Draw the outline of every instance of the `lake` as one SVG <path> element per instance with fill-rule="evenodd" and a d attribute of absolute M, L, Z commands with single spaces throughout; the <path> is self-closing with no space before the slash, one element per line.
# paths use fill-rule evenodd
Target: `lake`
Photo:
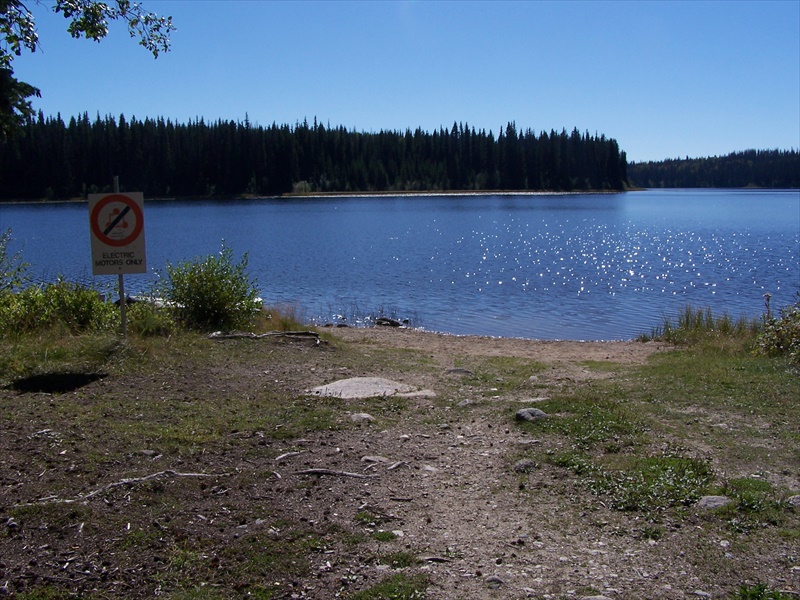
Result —
<path fill-rule="evenodd" d="M 249 253 L 249 269 L 266 304 L 292 305 L 307 321 L 319 323 L 345 321 L 354 325 L 379 314 L 405 319 L 424 329 L 451 333 L 543 339 L 620 340 L 647 333 L 688 304 L 721 314 L 757 316 L 764 312 L 764 294 L 771 293 L 773 308 L 793 303 L 800 288 L 800 190 L 650 190 L 616 194 L 576 194 L 354 197 L 243 200 L 145 201 L 148 275 L 127 275 L 125 281 L 128 293 L 146 292 L 166 264 L 218 252 L 223 240 L 236 254 Z M 86 203 L 0 205 L 0 229 L 13 228 L 12 250 L 21 248 L 33 281 L 52 281 L 58 276 L 104 288 L 116 284 L 116 276 L 91 276 L 88 215 Z"/>

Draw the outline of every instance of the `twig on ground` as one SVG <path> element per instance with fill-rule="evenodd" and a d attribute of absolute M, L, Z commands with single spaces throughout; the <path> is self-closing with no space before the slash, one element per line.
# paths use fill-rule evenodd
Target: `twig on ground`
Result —
<path fill-rule="evenodd" d="M 272 331 L 261 334 L 257 334 L 250 332 L 237 332 L 225 333 L 219 331 L 209 334 L 208 338 L 218 340 L 241 338 L 254 339 L 261 339 L 271 337 L 283 337 L 291 339 L 314 339 L 317 346 L 322 342 L 318 333 L 310 331 Z"/>
<path fill-rule="evenodd" d="M 131 478 L 125 478 L 119 481 L 108 484 L 89 493 L 75 498 L 60 499 L 54 496 L 47 497 L 34 502 L 14 505 L 17 507 L 25 507 L 46 504 L 68 504 L 87 501 L 103 493 L 118 487 L 146 482 L 163 477 L 219 477 L 230 476 L 230 473 L 209 474 L 205 473 L 189 473 L 177 472 L 173 470 L 166 470 L 141 477 Z"/>
<path fill-rule="evenodd" d="M 281 460 L 306 453 L 309 450 L 304 450 L 300 451 L 288 452 L 280 455 L 274 459 L 276 462 Z"/>
<path fill-rule="evenodd" d="M 368 475 L 357 473 L 320 468 L 312 468 L 296 472 L 295 475 L 326 475 L 348 477 L 367 479 L 379 478 L 379 475 Z"/>

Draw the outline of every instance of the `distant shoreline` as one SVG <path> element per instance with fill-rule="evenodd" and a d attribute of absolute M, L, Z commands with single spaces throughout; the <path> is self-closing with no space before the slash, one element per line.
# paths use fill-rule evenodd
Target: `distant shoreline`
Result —
<path fill-rule="evenodd" d="M 369 198 L 392 197 L 461 197 L 484 196 L 560 196 L 583 195 L 607 195 L 638 191 L 642 191 L 646 188 L 630 188 L 623 190 L 596 190 L 562 191 L 526 190 L 517 191 L 505 190 L 469 191 L 460 190 L 446 191 L 410 191 L 396 192 L 390 191 L 378 192 L 374 191 L 362 192 L 327 192 L 305 193 L 289 193 L 278 196 L 246 195 L 221 195 L 212 197 L 206 196 L 145 197 L 145 201 L 226 200 L 240 201 L 257 200 L 275 200 L 308 198 L 313 199 L 336 198 L 353 198 L 358 197 Z M 71 198 L 67 199 L 24 199 L 0 201 L 0 205 L 37 204 L 66 204 L 87 203 L 87 198 Z"/>

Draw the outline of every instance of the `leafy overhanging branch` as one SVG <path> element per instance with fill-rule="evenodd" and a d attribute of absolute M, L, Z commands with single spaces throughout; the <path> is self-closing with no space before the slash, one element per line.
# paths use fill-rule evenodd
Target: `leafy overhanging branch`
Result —
<path fill-rule="evenodd" d="M 117 0 L 108 3 L 91 0 L 57 0 L 49 4 L 39 0 L 33 0 L 38 4 L 50 7 L 53 12 L 60 14 L 69 20 L 67 31 L 74 38 L 84 38 L 98 42 L 107 36 L 110 21 L 122 21 L 126 23 L 131 37 L 139 39 L 139 44 L 153 54 L 154 58 L 170 50 L 170 35 L 175 30 L 171 16 L 161 16 L 145 10 L 139 3 L 128 0 Z M 14 75 L 12 64 L 14 59 L 25 51 L 34 52 L 39 48 L 39 39 L 34 16 L 25 4 L 19 0 L 0 0 L 0 139 L 4 139 L 17 127 L 33 116 L 33 109 L 29 98 L 42 96 L 40 90 L 32 85 L 18 80 Z"/>

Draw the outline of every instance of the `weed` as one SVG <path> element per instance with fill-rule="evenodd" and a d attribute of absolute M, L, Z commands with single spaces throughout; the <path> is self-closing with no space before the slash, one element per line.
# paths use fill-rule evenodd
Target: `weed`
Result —
<path fill-rule="evenodd" d="M 304 327 L 300 309 L 295 305 L 290 305 L 286 305 L 264 308 L 256 315 L 257 328 L 260 329 L 276 331 L 294 331 L 302 329 Z"/>
<path fill-rule="evenodd" d="M 170 600 L 211 600 L 222 599 L 227 597 L 222 591 L 208 587 L 194 587 L 194 588 L 172 592 L 168 596 Z M 253 597 L 269 598 L 273 596 L 259 596 L 253 593 Z"/>
<path fill-rule="evenodd" d="M 720 343 L 724 340 L 732 341 L 739 345 L 745 345 L 752 342 L 761 327 L 758 319 L 748 319 L 744 317 L 734 320 L 726 313 L 721 316 L 715 316 L 710 308 L 696 309 L 690 306 L 685 306 L 677 317 L 677 322 L 665 318 L 661 327 L 654 329 L 649 336 L 639 336 L 641 340 L 656 340 L 669 342 L 681 345 L 696 345 Z"/>
<path fill-rule="evenodd" d="M 16 596 L 19 600 L 65 600 L 74 596 L 73 595 L 50 585 L 42 586 L 21 593 Z"/>
<path fill-rule="evenodd" d="M 642 535 L 643 539 L 659 541 L 663 537 L 664 531 L 662 527 L 656 526 L 647 526 L 643 528 Z"/>
<path fill-rule="evenodd" d="M 156 336 L 165 337 L 170 335 L 176 331 L 178 324 L 174 318 L 172 311 L 165 307 L 159 306 L 153 302 L 138 302 L 128 307 L 127 312 L 127 317 L 129 329 L 131 333 L 144 337 L 151 337 Z"/>
<path fill-rule="evenodd" d="M 764 527 L 780 525 L 783 521 L 783 504 L 776 494 L 769 482 L 759 478 L 748 477 L 732 479 L 726 482 L 717 492 L 732 499 L 733 503 L 718 510 L 717 514 L 726 520 L 729 527 L 737 533 L 747 533 Z"/>
<path fill-rule="evenodd" d="M 727 481 L 721 493 L 734 499 L 738 510 L 751 513 L 763 511 L 768 507 L 769 503 L 768 497 L 772 489 L 771 485 L 766 481 L 762 479 L 752 478 L 738 478 Z"/>
<path fill-rule="evenodd" d="M 423 576 L 418 575 L 410 576 L 403 573 L 400 573 L 389 576 L 371 588 L 356 593 L 350 596 L 350 600 L 424 600 L 427 596 L 428 579 Z"/>
<path fill-rule="evenodd" d="M 487 357 L 478 362 L 474 360 L 466 361 L 457 365 L 475 373 L 466 380 L 473 385 L 489 387 L 492 394 L 510 392 L 518 389 L 529 380 L 531 376 L 545 369 L 544 365 L 527 359 L 515 357 Z"/>
<path fill-rule="evenodd" d="M 375 531 L 372 535 L 377 541 L 386 542 L 394 541 L 397 537 L 397 535 L 391 531 Z"/>
<path fill-rule="evenodd" d="M 791 600 L 797 597 L 794 593 L 785 594 L 777 590 L 770 589 L 766 584 L 759 583 L 754 585 L 743 584 L 738 591 L 732 598 L 732 600 Z"/>
<path fill-rule="evenodd" d="M 419 559 L 409 553 L 401 551 L 384 555 L 379 558 L 379 562 L 383 564 L 387 564 L 394 569 L 400 569 L 413 566 L 419 563 Z"/>
<path fill-rule="evenodd" d="M 559 455 L 554 458 L 554 464 L 570 469 L 576 474 L 582 476 L 584 485 L 594 494 L 602 498 L 605 505 L 616 510 L 631 511 L 637 510 L 647 512 L 662 511 L 671 507 L 691 504 L 699 498 L 714 477 L 709 466 L 702 460 L 666 454 L 660 456 L 640 457 L 628 456 L 616 460 L 617 465 L 601 465 L 577 453 Z"/>
<path fill-rule="evenodd" d="M 601 395 L 591 390 L 584 390 L 571 397 L 563 398 L 555 398 L 538 405 L 547 413 L 560 413 L 557 418 L 543 419 L 531 424 L 523 423 L 522 426 L 542 429 L 556 432 L 569 437 L 576 448 L 587 450 L 601 443 L 611 452 L 617 452 L 623 447 L 632 446 L 641 442 L 648 427 L 644 421 L 630 408 L 619 402 L 612 399 L 606 394 Z"/>

